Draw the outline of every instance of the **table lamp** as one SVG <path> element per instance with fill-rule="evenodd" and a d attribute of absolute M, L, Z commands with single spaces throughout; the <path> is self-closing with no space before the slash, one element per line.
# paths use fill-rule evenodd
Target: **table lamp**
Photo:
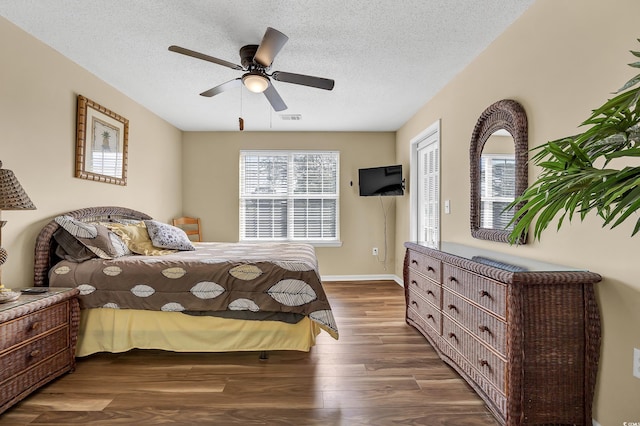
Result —
<path fill-rule="evenodd" d="M 3 210 L 32 210 L 36 209 L 35 205 L 31 201 L 12 171 L 2 168 L 2 163 L 0 160 L 0 215 Z M 0 275 L 0 303 L 11 301 L 17 299 L 20 293 L 6 289 L 2 283 Z M 0 273 L 1 275 L 1 268 L 7 258 L 7 253 L 5 249 L 1 247 L 1 237 L 2 229 L 7 221 L 2 221 L 0 216 Z"/>

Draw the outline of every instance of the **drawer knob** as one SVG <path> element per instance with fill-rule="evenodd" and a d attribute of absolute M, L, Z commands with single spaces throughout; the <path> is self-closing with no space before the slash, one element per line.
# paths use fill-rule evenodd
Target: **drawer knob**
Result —
<path fill-rule="evenodd" d="M 38 331 L 41 327 L 41 322 L 37 321 L 30 325 L 29 331 Z"/>
<path fill-rule="evenodd" d="M 31 351 L 29 355 L 32 358 L 36 358 L 40 356 L 41 354 L 41 350 L 37 349 L 36 349 L 32 351 Z"/>
<path fill-rule="evenodd" d="M 412 299 L 411 304 L 416 306 L 417 308 L 418 304 L 414 299 L 413 301 Z"/>
<path fill-rule="evenodd" d="M 483 325 L 481 325 L 480 324 L 479 329 L 482 333 L 486 333 L 485 332 L 490 335 L 492 335 L 491 331 L 490 330 L 487 326 Z"/>
<path fill-rule="evenodd" d="M 411 284 L 416 285 L 418 284 L 417 281 L 413 280 L 411 280 Z"/>
<path fill-rule="evenodd" d="M 418 261 L 414 259 L 412 259 L 411 262 L 412 264 L 417 265 L 418 265 Z"/>
<path fill-rule="evenodd" d="M 484 297 L 488 297 L 486 298 L 492 299 L 490 293 L 485 290 L 481 290 L 479 293 L 481 298 Z"/>
<path fill-rule="evenodd" d="M 456 333 L 450 332 L 449 331 L 448 336 L 450 339 L 454 339 L 456 341 L 458 340 L 456 335 L 454 334 Z"/>
<path fill-rule="evenodd" d="M 428 314 L 427 316 L 427 320 L 428 319 L 434 320 L 434 316 L 432 314 Z"/>
<path fill-rule="evenodd" d="M 434 291 L 428 290 L 427 289 L 427 294 L 432 295 L 430 296 L 434 296 L 436 295 L 432 292 Z"/>
<path fill-rule="evenodd" d="M 454 283 L 458 283 L 458 281 L 455 277 L 451 276 L 447 279 L 451 282 Z"/>
<path fill-rule="evenodd" d="M 454 311 L 458 312 L 458 308 L 454 305 L 453 304 L 449 304 L 448 307 L 448 309 Z"/>
<path fill-rule="evenodd" d="M 427 269 L 428 271 L 433 273 L 434 271 L 435 273 L 435 269 L 431 266 L 428 266 Z"/>

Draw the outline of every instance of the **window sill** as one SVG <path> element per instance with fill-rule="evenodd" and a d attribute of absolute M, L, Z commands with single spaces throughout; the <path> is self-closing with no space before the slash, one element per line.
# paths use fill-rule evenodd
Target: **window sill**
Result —
<path fill-rule="evenodd" d="M 257 243 L 255 244 L 264 243 L 299 243 L 310 244 L 315 247 L 342 247 L 343 244 L 342 241 L 314 241 L 292 240 L 240 240 L 240 242 L 245 243 Z"/>
<path fill-rule="evenodd" d="M 307 242 L 315 247 L 342 247 L 342 241 L 330 241 L 332 242 L 321 241 L 317 242 L 311 241 Z"/>

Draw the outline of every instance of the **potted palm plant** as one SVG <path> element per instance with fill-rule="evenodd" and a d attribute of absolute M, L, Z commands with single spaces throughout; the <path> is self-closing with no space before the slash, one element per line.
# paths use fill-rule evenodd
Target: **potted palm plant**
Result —
<path fill-rule="evenodd" d="M 613 160 L 640 156 L 640 74 L 630 80 L 617 91 L 614 97 L 595 110 L 580 126 L 592 126 L 582 133 L 555 140 L 535 148 L 531 161 L 542 169 L 536 181 L 509 206 L 514 209 L 519 203 L 523 203 L 516 212 L 512 221 L 515 225 L 510 235 L 510 242 L 515 243 L 521 235 L 527 235 L 532 224 L 534 238 L 539 240 L 542 232 L 558 217 L 557 229 L 561 227 L 565 219 L 571 220 L 577 213 L 581 220 L 592 210 L 603 219 L 603 227 L 615 227 L 622 223 L 640 208 L 640 167 L 625 166 L 621 168 L 610 167 Z M 640 218 L 637 218 L 632 236 L 640 231 Z M 629 66 L 640 69 L 640 62 L 636 61 Z M 640 57 L 640 51 L 630 51 L 636 58 Z"/>

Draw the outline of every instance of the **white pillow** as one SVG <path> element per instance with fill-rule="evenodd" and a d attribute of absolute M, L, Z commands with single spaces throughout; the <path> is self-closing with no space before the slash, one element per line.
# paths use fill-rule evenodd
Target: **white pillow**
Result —
<path fill-rule="evenodd" d="M 154 246 L 162 248 L 188 251 L 195 250 L 195 248 L 184 231 L 178 227 L 152 220 L 144 220 L 149 236 Z"/>

